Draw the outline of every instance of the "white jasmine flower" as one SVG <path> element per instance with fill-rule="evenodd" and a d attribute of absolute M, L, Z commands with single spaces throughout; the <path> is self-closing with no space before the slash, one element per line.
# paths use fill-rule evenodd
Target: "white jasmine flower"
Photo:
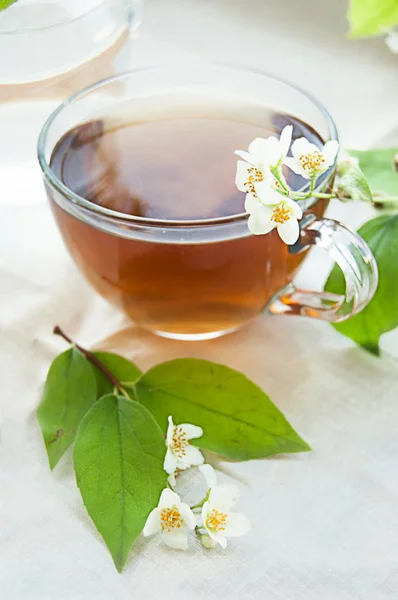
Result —
<path fill-rule="evenodd" d="M 194 530 L 197 524 L 194 514 L 187 504 L 181 502 L 180 496 L 168 488 L 162 491 L 158 505 L 149 515 L 143 530 L 143 535 L 147 537 L 157 533 L 161 533 L 163 540 L 169 547 L 184 550 L 188 547 L 187 535 L 189 530 Z"/>
<path fill-rule="evenodd" d="M 277 193 L 281 193 L 282 190 L 281 185 L 277 179 L 269 172 L 261 170 L 246 162 L 242 161 L 237 161 L 237 170 L 235 183 L 239 191 L 242 191 L 256 196 L 259 190 L 262 186 L 266 186 L 267 188 L 272 189 Z M 279 175 L 283 178 L 282 174 Z"/>
<path fill-rule="evenodd" d="M 327 142 L 321 150 L 315 145 L 303 137 L 296 140 L 292 145 L 292 151 L 293 157 L 286 157 L 283 162 L 296 173 L 307 179 L 312 179 L 327 170 L 334 162 L 338 151 L 339 145 L 337 141 L 333 140 Z"/>
<path fill-rule="evenodd" d="M 256 138 L 249 146 L 249 152 L 239 151 L 234 152 L 245 161 L 238 161 L 235 183 L 239 190 L 256 195 L 258 184 L 262 182 L 267 181 L 277 188 L 282 186 L 270 171 L 281 166 L 285 158 L 290 146 L 292 134 L 292 126 L 286 126 L 281 133 L 279 141 L 274 135 L 266 139 L 260 138 Z M 283 179 L 281 171 L 278 176 Z"/>
<path fill-rule="evenodd" d="M 385 40 L 388 47 L 392 53 L 397 54 L 398 54 L 398 33 L 392 30 L 388 32 L 388 33 Z"/>
<path fill-rule="evenodd" d="M 299 230 L 298 219 L 302 219 L 302 211 L 299 205 L 293 200 L 287 197 L 282 196 L 272 188 L 267 190 L 260 188 L 259 195 L 255 196 L 249 194 L 246 196 L 245 209 L 249 214 L 248 225 L 250 231 L 256 235 L 266 234 L 276 228 L 280 237 L 285 243 L 290 245 L 295 243 L 299 236 Z"/>
<path fill-rule="evenodd" d="M 206 480 L 210 488 L 207 496 L 207 500 L 202 507 L 202 517 L 203 525 L 208 535 L 214 542 L 219 543 L 224 549 L 227 545 L 227 537 L 233 537 L 243 535 L 250 529 L 250 521 L 245 515 L 231 511 L 231 507 L 235 504 L 239 496 L 239 491 L 235 486 L 223 485 L 217 485 L 217 478 L 214 469 L 209 465 L 203 465 L 200 469 Z"/>
<path fill-rule="evenodd" d="M 186 424 L 174 425 L 171 415 L 168 417 L 169 423 L 166 442 L 167 450 L 164 462 L 164 469 L 169 475 L 173 475 L 177 469 L 184 470 L 191 466 L 203 465 L 204 459 L 199 449 L 193 446 L 189 442 L 190 439 L 201 437 L 203 434 L 203 429 L 191 424 Z"/>

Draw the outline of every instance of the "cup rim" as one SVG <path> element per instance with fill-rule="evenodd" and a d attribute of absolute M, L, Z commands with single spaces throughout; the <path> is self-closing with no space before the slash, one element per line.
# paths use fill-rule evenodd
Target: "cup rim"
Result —
<path fill-rule="evenodd" d="M 140 226 L 161 227 L 196 227 L 232 223 L 245 220 L 249 217 L 247 212 L 238 213 L 221 217 L 194 220 L 190 219 L 183 220 L 161 219 L 131 215 L 103 207 L 92 202 L 70 190 L 54 172 L 45 157 L 45 145 L 50 127 L 58 115 L 69 106 L 95 90 L 121 80 L 126 79 L 138 73 L 180 68 L 185 65 L 171 63 L 164 65 L 153 65 L 132 69 L 111 77 L 104 78 L 74 93 L 64 100 L 47 118 L 40 132 L 37 147 L 37 157 L 45 179 L 69 202 L 78 207 L 102 217 Z M 217 62 L 205 62 L 200 64 L 201 67 L 229 70 L 238 73 L 251 73 L 265 77 L 275 82 L 284 84 L 297 91 L 304 96 L 318 109 L 325 121 L 329 130 L 331 140 L 339 141 L 337 126 L 327 109 L 311 94 L 299 86 L 287 80 L 258 69 L 239 67 Z M 335 168 L 334 164 L 319 177 L 317 186 L 314 191 L 321 189 Z M 305 190 L 309 185 L 305 183 L 299 191 Z"/>
<path fill-rule="evenodd" d="M 61 27 L 66 26 L 78 21 L 82 18 L 97 10 L 103 5 L 109 2 L 109 0 L 102 0 L 98 4 L 92 7 L 85 10 L 77 16 L 71 16 L 71 18 L 65 19 L 61 21 L 48 25 L 44 25 L 35 27 L 27 27 L 18 29 L 10 30 L 4 30 L 0 29 L 0 36 L 8 36 L 24 34 L 35 32 L 39 32 Z"/>

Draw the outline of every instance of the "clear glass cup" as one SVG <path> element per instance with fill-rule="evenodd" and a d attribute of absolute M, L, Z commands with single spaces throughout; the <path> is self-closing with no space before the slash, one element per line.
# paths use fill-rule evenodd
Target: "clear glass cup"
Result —
<path fill-rule="evenodd" d="M 101 55 L 114 45 L 130 28 L 138 25 L 141 14 L 141 0 L 50 0 L 21 0 L 0 13 L 0 56 L 3 57 L 0 72 L 0 85 L 19 85 L 51 79 L 73 70 Z"/>
<path fill-rule="evenodd" d="M 291 248 L 282 243 L 276 231 L 264 236 L 252 236 L 248 230 L 246 214 L 190 221 L 145 218 L 121 213 L 96 205 L 67 188 L 49 166 L 53 149 L 64 133 L 77 125 L 118 112 L 131 115 L 134 120 L 156 120 L 174 115 L 197 116 L 242 115 L 242 106 L 254 121 L 268 107 L 300 119 L 315 129 L 325 141 L 338 138 L 335 124 L 323 106 L 303 91 L 285 82 L 261 73 L 218 65 L 195 65 L 138 70 L 100 82 L 71 97 L 54 112 L 43 127 L 38 143 L 38 155 L 50 204 L 66 245 L 71 255 L 88 280 L 100 294 L 119 307 L 138 324 L 158 334 L 178 339 L 198 340 L 212 338 L 234 330 L 261 313 L 299 315 L 335 322 L 344 320 L 360 311 L 371 300 L 377 285 L 377 267 L 369 248 L 358 235 L 336 221 L 323 218 L 328 201 L 311 198 L 301 202 L 304 214 L 299 241 Z M 297 289 L 292 279 L 311 245 L 323 247 L 341 267 L 346 281 L 346 293 L 341 295 Z M 318 191 L 328 190 L 334 178 L 334 166 L 319 178 Z"/>

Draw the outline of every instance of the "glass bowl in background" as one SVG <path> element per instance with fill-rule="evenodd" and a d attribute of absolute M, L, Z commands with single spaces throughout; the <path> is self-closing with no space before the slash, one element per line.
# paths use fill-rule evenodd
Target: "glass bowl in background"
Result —
<path fill-rule="evenodd" d="M 42 81 L 59 76 L 75 69 L 99 56 L 114 45 L 129 29 L 137 27 L 141 17 L 141 0 L 20 0 L 0 13 L 0 56 L 8 58 L 2 61 L 0 72 L 0 85 L 16 85 Z"/>

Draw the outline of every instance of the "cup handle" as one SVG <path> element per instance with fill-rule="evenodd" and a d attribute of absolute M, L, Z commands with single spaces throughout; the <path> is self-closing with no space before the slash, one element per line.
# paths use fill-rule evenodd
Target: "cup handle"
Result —
<path fill-rule="evenodd" d="M 293 249 L 294 252 L 300 252 L 313 244 L 326 250 L 340 267 L 344 275 L 346 286 L 345 294 L 341 295 L 327 292 L 318 292 L 297 289 L 294 283 L 290 283 L 274 296 L 267 307 L 266 312 L 279 315 L 283 314 L 300 315 L 333 322 L 338 322 L 346 320 L 360 311 L 370 302 L 377 288 L 378 278 L 377 264 L 369 247 L 359 235 L 335 220 L 325 218 L 317 219 L 312 214 L 306 222 L 302 222 L 300 237 Z"/>

